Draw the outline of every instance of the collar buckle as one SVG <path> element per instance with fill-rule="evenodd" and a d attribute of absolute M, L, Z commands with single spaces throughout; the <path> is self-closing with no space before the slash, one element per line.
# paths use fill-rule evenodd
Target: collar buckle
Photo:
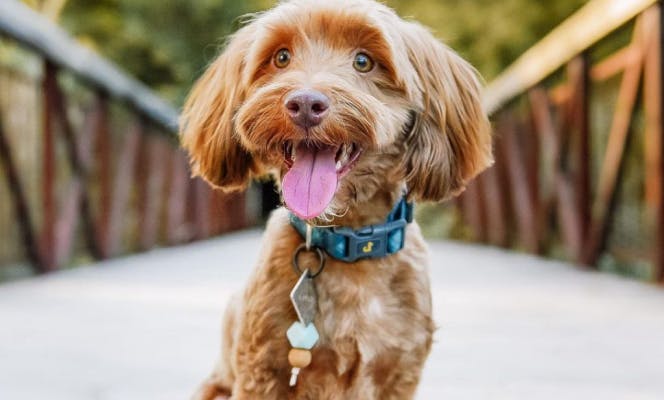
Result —
<path fill-rule="evenodd" d="M 346 240 L 345 254 L 338 254 L 334 256 L 341 259 L 346 262 L 353 262 L 362 258 L 380 258 L 394 253 L 403 248 L 403 239 L 407 222 L 404 218 L 381 225 L 375 225 L 369 226 L 357 231 L 346 227 L 337 227 L 332 229 L 333 233 L 342 237 Z"/>

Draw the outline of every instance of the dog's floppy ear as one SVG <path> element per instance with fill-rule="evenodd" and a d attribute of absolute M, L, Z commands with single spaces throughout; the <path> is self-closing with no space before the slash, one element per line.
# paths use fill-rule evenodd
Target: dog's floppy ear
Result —
<path fill-rule="evenodd" d="M 463 192 L 467 182 L 492 163 L 490 124 L 481 104 L 481 85 L 476 71 L 457 54 L 434 38 L 430 32 L 416 23 L 404 22 L 404 38 L 409 60 L 415 73 L 410 91 L 417 108 L 415 125 L 407 140 L 407 153 L 404 160 L 409 190 L 414 197 L 421 200 L 440 201 Z"/>
<path fill-rule="evenodd" d="M 240 144 L 234 128 L 234 114 L 245 97 L 245 87 L 242 77 L 246 53 L 252 43 L 254 28 L 251 24 L 241 29 L 232 37 L 223 53 L 211 64 L 201 78 L 197 81 L 186 102 L 183 110 L 180 133 L 182 146 L 189 151 L 193 175 L 199 175 L 213 185 L 226 190 L 239 190 L 246 186 L 253 172 L 257 172 L 257 166 L 252 157 Z"/>

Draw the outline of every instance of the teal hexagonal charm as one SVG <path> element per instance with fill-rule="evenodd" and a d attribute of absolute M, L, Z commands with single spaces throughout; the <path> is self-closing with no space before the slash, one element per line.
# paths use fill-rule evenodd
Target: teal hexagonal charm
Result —
<path fill-rule="evenodd" d="M 296 348 L 309 350 L 312 349 L 319 339 L 319 335 L 313 323 L 311 323 L 306 326 L 300 322 L 296 320 L 287 331 L 287 337 L 292 347 Z"/>

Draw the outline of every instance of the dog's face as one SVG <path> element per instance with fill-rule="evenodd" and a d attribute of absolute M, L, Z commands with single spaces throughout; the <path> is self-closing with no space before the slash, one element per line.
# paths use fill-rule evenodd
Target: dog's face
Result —
<path fill-rule="evenodd" d="M 388 8 L 371 0 L 292 0 L 257 17 L 235 34 L 225 50 L 197 83 L 185 106 L 183 117 L 182 143 L 191 152 L 193 170 L 214 185 L 228 189 L 243 188 L 251 177 L 270 172 L 279 180 L 286 207 L 303 219 L 342 213 L 355 202 L 371 198 L 377 191 L 403 184 L 416 199 L 441 200 L 461 191 L 466 182 L 491 163 L 491 143 L 488 123 L 480 105 L 480 85 L 473 69 L 419 25 L 401 20 Z"/>

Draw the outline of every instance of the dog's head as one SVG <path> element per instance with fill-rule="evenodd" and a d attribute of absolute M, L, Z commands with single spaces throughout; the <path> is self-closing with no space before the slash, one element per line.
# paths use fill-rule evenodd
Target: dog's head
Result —
<path fill-rule="evenodd" d="M 304 219 L 341 213 L 352 203 L 370 198 L 379 190 L 389 190 L 406 185 L 412 199 L 440 201 L 462 191 L 466 182 L 492 162 L 489 124 L 480 104 L 480 84 L 473 68 L 418 24 L 401 20 L 390 8 L 370 0 L 292 0 L 255 17 L 231 38 L 225 50 L 198 81 L 183 109 L 182 142 L 191 154 L 193 171 L 214 185 L 230 190 L 243 188 L 251 177 L 270 172 L 278 179 L 287 208 Z"/>

